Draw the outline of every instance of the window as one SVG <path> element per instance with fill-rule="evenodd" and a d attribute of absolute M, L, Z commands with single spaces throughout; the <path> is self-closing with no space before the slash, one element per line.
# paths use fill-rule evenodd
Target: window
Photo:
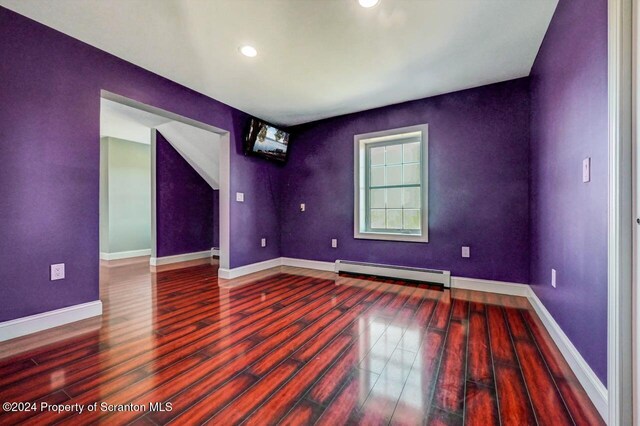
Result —
<path fill-rule="evenodd" d="M 427 124 L 355 136 L 355 219 L 354 238 L 405 241 L 428 242 L 427 181 Z"/>

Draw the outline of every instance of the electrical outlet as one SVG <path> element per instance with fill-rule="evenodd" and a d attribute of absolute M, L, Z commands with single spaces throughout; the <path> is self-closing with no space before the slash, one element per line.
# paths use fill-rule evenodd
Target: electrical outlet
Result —
<path fill-rule="evenodd" d="M 555 289 L 556 287 L 556 271 L 557 270 L 553 269 L 551 271 L 552 273 L 551 280 L 551 284 Z"/>
<path fill-rule="evenodd" d="M 65 278 L 65 266 L 64 262 L 59 264 L 54 264 L 50 265 L 50 280 L 52 281 L 57 280 L 61 280 Z"/>
<path fill-rule="evenodd" d="M 236 195 L 236 201 L 239 202 L 244 202 L 244 193 L 240 192 L 237 192 Z"/>
<path fill-rule="evenodd" d="M 583 161 L 582 172 L 583 170 L 583 182 L 585 183 L 590 182 L 591 177 L 591 173 L 590 169 L 591 165 L 591 158 L 585 158 Z"/>
<path fill-rule="evenodd" d="M 462 248 L 462 252 L 461 254 L 463 258 L 470 258 L 470 247 L 466 246 L 463 246 Z"/>
<path fill-rule="evenodd" d="M 337 239 L 332 239 L 331 242 L 331 247 L 333 248 L 337 248 L 338 244 Z"/>
<path fill-rule="evenodd" d="M 306 207 L 305 203 L 301 203 L 300 206 L 300 210 L 301 212 L 305 212 L 306 211 Z"/>
<path fill-rule="evenodd" d="M 266 247 L 267 243 L 266 238 L 262 238 L 261 241 L 261 247 Z"/>

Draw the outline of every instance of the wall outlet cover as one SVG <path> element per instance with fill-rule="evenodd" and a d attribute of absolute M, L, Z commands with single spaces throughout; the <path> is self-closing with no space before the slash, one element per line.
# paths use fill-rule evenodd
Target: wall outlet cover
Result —
<path fill-rule="evenodd" d="M 556 270 L 554 269 L 552 269 L 552 273 L 551 284 L 555 289 L 557 284 L 556 279 Z"/>
<path fill-rule="evenodd" d="M 236 195 L 236 201 L 239 202 L 244 202 L 244 193 L 240 192 L 237 192 Z"/>
<path fill-rule="evenodd" d="M 300 211 L 302 212 L 306 211 L 306 207 L 305 203 L 301 203 L 300 206 Z"/>
<path fill-rule="evenodd" d="M 462 249 L 462 257 L 465 258 L 470 258 L 470 247 L 466 246 L 463 246 Z"/>
<path fill-rule="evenodd" d="M 267 238 L 262 238 L 261 241 L 261 247 L 266 247 L 267 244 L 266 239 Z"/>
<path fill-rule="evenodd" d="M 59 264 L 54 264 L 50 265 L 50 280 L 52 281 L 57 280 L 61 280 L 65 278 L 65 266 L 64 262 Z"/>
<path fill-rule="evenodd" d="M 589 182 L 590 182 L 591 176 L 590 170 L 591 162 L 591 158 L 585 158 L 583 161 L 582 172 L 583 170 L 583 176 L 582 178 L 584 183 Z"/>
<path fill-rule="evenodd" d="M 333 248 L 337 248 L 338 244 L 337 239 L 332 239 L 331 242 L 331 247 Z"/>

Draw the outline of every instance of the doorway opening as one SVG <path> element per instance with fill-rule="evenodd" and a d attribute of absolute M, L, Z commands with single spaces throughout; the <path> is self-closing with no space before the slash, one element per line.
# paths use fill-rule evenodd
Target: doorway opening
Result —
<path fill-rule="evenodd" d="M 101 91 L 100 146 L 100 258 L 102 262 L 148 262 L 152 270 L 168 268 L 172 265 L 217 259 L 221 268 L 228 268 L 229 236 L 229 132 L 107 92 Z"/>

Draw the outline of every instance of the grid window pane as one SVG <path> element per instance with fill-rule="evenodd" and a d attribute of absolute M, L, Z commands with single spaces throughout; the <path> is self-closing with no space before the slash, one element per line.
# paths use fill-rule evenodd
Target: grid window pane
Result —
<path fill-rule="evenodd" d="M 370 153 L 370 159 L 371 165 L 384 165 L 385 161 L 385 148 L 383 147 L 378 147 L 376 148 L 371 148 Z"/>
<path fill-rule="evenodd" d="M 371 209 L 370 214 L 371 228 L 377 229 L 381 229 L 385 228 L 385 209 Z"/>
<path fill-rule="evenodd" d="M 421 229 L 422 217 L 422 172 L 421 155 L 422 143 L 414 140 L 403 144 L 401 140 L 394 142 L 374 145 L 365 152 L 369 175 L 367 192 L 368 218 L 367 229 L 399 233 L 418 234 Z"/>
<path fill-rule="evenodd" d="M 420 230 L 420 210 L 418 209 L 413 210 L 405 209 L 403 210 L 404 218 L 404 229 L 409 230 Z"/>
<path fill-rule="evenodd" d="M 413 143 L 409 143 L 403 144 L 403 162 L 406 163 L 420 162 L 420 142 L 415 142 Z"/>
<path fill-rule="evenodd" d="M 403 167 L 403 178 L 404 184 L 420 184 L 420 166 L 419 162 L 414 164 L 405 164 Z"/>
<path fill-rule="evenodd" d="M 371 168 L 370 177 L 370 185 L 374 187 L 377 186 L 384 186 L 385 184 L 385 167 L 383 166 L 376 166 L 378 167 L 373 167 Z"/>
<path fill-rule="evenodd" d="M 385 189 L 374 189 L 370 190 L 370 207 L 373 208 L 385 208 Z"/>
<path fill-rule="evenodd" d="M 420 187 L 410 187 L 408 188 L 403 188 L 403 201 L 402 208 L 420 208 L 421 204 L 420 203 Z"/>
<path fill-rule="evenodd" d="M 386 216 L 387 222 L 386 224 L 388 229 L 402 229 L 402 225 L 403 215 L 401 209 L 386 209 Z"/>
<path fill-rule="evenodd" d="M 398 144 L 396 145 L 392 145 L 386 146 L 386 159 L 385 164 L 389 165 L 400 164 L 402 163 L 403 159 L 402 145 Z"/>
<path fill-rule="evenodd" d="M 402 165 L 395 166 L 385 166 L 386 172 L 386 186 L 398 185 L 402 185 Z"/>
<path fill-rule="evenodd" d="M 402 208 L 402 188 L 391 188 L 386 190 L 387 192 L 387 197 L 386 208 Z"/>

